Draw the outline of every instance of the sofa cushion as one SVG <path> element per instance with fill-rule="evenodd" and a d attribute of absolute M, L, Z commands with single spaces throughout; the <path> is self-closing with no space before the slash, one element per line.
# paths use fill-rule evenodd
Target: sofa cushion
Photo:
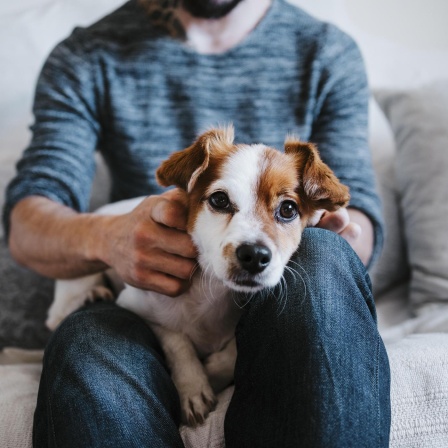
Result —
<path fill-rule="evenodd" d="M 27 348 L 39 348 L 44 346 L 50 334 L 44 323 L 46 316 L 46 311 L 52 301 L 54 282 L 27 269 L 18 266 L 11 257 L 7 248 L 3 241 L 0 242 L 0 347 L 13 346 Z"/>
<path fill-rule="evenodd" d="M 41 369 L 41 366 L 37 364 L 28 364 L 24 365 L 0 365 L 0 446 L 3 448 L 31 448 L 32 444 L 32 428 L 33 416 L 36 402 Z"/>
<path fill-rule="evenodd" d="M 448 305 L 448 157 L 448 79 L 412 91 L 402 92 L 384 92 L 377 96 L 382 107 L 391 123 L 396 138 L 397 152 L 395 164 L 395 173 L 400 200 L 400 211 L 403 217 L 403 225 L 408 247 L 408 255 L 411 268 L 410 298 L 415 313 L 420 313 L 430 308 Z"/>
<path fill-rule="evenodd" d="M 409 336 L 396 343 L 386 346 L 388 352 L 391 369 L 391 406 L 392 416 L 390 442 L 390 448 L 413 448 L 448 447 L 448 421 L 446 417 L 448 412 L 448 375 L 446 375 L 446 366 L 448 362 L 448 334 L 437 333 L 435 334 L 421 334 Z"/>
<path fill-rule="evenodd" d="M 374 98 L 369 102 L 369 142 L 371 149 L 374 168 L 376 176 L 378 191 L 381 198 L 385 225 L 385 236 L 383 250 L 378 260 L 371 270 L 370 274 L 372 278 L 375 299 L 379 300 L 397 286 L 407 282 L 409 277 L 409 272 L 406 254 L 406 249 L 400 213 L 398 207 L 398 194 L 396 186 L 394 171 L 394 163 L 396 155 L 396 150 L 393 132 L 387 119 Z"/>

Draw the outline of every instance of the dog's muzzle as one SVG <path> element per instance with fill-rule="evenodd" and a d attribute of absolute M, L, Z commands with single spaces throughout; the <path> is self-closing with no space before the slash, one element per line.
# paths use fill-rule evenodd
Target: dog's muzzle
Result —
<path fill-rule="evenodd" d="M 262 272 L 270 263 L 272 258 L 272 254 L 270 249 L 264 245 L 258 244 L 241 244 L 236 250 L 236 255 L 240 265 L 244 270 L 253 275 Z"/>

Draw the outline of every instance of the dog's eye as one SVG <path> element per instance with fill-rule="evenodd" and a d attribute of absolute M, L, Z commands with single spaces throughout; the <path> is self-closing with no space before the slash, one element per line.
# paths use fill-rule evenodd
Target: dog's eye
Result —
<path fill-rule="evenodd" d="M 229 198 L 226 193 L 222 192 L 223 191 L 219 191 L 212 194 L 209 199 L 209 202 L 212 207 L 218 210 L 224 210 L 226 209 L 230 206 L 230 202 Z"/>
<path fill-rule="evenodd" d="M 294 220 L 298 214 L 298 212 L 297 205 L 292 201 L 287 200 L 287 201 L 282 202 L 278 210 L 278 219 L 285 222 Z"/>

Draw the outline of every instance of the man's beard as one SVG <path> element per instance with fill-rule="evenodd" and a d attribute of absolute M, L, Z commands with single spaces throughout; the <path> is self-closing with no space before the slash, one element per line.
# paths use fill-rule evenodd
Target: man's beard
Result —
<path fill-rule="evenodd" d="M 221 18 L 225 16 L 239 4 L 243 0 L 181 0 L 183 6 L 189 13 L 198 18 L 217 19 Z"/>

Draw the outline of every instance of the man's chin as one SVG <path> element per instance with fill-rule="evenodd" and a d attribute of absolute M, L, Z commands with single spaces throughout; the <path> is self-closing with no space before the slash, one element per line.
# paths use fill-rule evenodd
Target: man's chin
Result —
<path fill-rule="evenodd" d="M 213 19 L 217 19 L 221 18 L 225 16 L 237 6 L 242 0 L 182 0 L 183 7 L 192 15 L 199 18 Z"/>

